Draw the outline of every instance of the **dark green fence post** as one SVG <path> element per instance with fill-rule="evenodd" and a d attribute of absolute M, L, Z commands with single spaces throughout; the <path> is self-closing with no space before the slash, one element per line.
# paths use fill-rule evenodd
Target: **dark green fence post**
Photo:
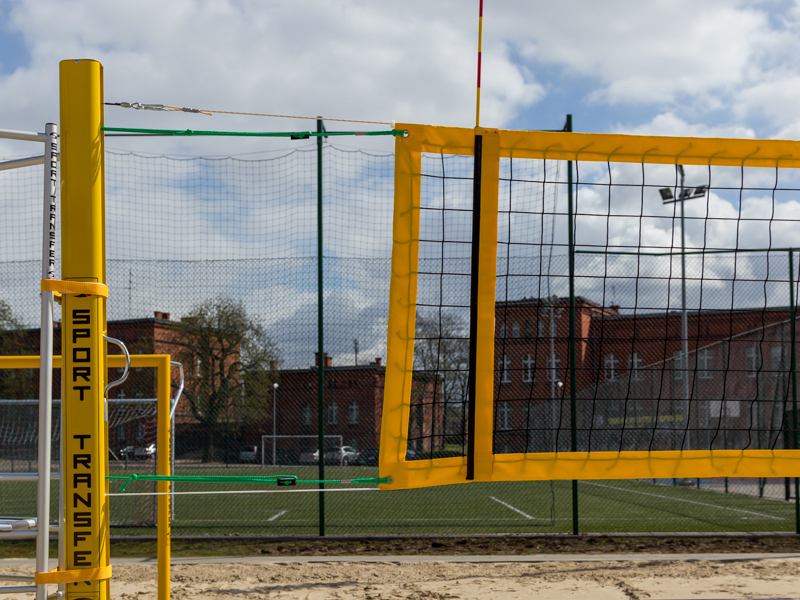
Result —
<path fill-rule="evenodd" d="M 321 481 L 325 479 L 325 431 L 324 390 L 323 315 L 323 160 L 323 136 L 317 136 L 317 238 L 318 260 L 317 284 L 318 298 L 318 351 L 317 356 L 318 394 L 318 476 Z M 318 495 L 319 527 L 319 536 L 325 536 L 325 493 L 321 490 Z M 317 118 L 317 133 L 323 133 L 325 129 L 322 119 Z M 319 483 L 319 489 L 324 490 L 324 483 Z"/>
<path fill-rule="evenodd" d="M 575 257 L 573 187 L 573 166 L 572 161 L 568 161 L 568 207 L 569 285 L 569 361 L 570 365 L 569 374 L 571 417 L 571 452 L 577 452 L 577 409 L 576 395 L 577 391 L 576 360 L 576 314 L 575 279 Z M 578 480 L 572 480 L 572 527 L 574 536 L 579 533 L 578 507 Z M 567 114 L 564 132 L 572 132 L 572 115 Z"/>
<path fill-rule="evenodd" d="M 790 352 L 791 382 L 792 392 L 793 446 L 795 450 L 800 449 L 798 442 L 798 418 L 797 395 L 796 360 L 796 334 L 795 311 L 793 264 L 793 250 L 789 250 L 790 315 L 790 338 L 791 348 Z M 795 503 L 796 533 L 800 534 L 800 478 L 795 477 Z"/>

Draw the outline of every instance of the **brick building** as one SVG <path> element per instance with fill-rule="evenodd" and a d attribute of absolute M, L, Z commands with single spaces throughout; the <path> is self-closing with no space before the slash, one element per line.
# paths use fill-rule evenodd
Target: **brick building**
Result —
<path fill-rule="evenodd" d="M 576 417 L 579 449 L 610 450 L 641 448 L 643 442 L 653 449 L 725 447 L 767 447 L 789 443 L 779 432 L 786 419 L 790 346 L 789 308 L 690 311 L 687 316 L 689 364 L 682 366 L 681 312 L 644 312 L 621 314 L 618 306 L 603 307 L 579 296 L 576 300 L 576 372 L 577 392 Z M 568 369 L 569 299 L 527 299 L 496 304 L 495 452 L 569 450 L 571 419 L 569 403 L 561 400 L 570 398 Z M 690 432 L 684 441 L 687 417 Z"/>
<path fill-rule="evenodd" d="M 341 443 L 359 450 L 379 448 L 385 371 L 380 357 L 368 364 L 337 366 L 325 352 L 323 358 L 325 432 L 326 436 L 341 436 Z M 280 440 L 289 455 L 317 451 L 318 419 L 318 356 L 315 352 L 315 365 L 307 368 L 281 370 L 277 395 L 275 429 L 278 436 L 312 436 L 293 440 Z M 442 430 L 444 416 L 441 406 L 433 406 L 433 384 L 417 378 L 412 386 L 417 392 L 412 400 L 412 412 L 416 412 L 417 418 L 412 417 L 411 436 L 425 442 L 417 445 L 417 450 L 430 450 L 431 443 L 436 444 L 433 433 Z M 245 436 L 247 444 L 260 444 L 262 435 L 272 435 L 272 421 L 266 421 L 258 425 L 246 427 Z M 331 438 L 332 447 L 340 438 Z M 414 407 L 423 407 L 421 411 L 414 411 Z"/>

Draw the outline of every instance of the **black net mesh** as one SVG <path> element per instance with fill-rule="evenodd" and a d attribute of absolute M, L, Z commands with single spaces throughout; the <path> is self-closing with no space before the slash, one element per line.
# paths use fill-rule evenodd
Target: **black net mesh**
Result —
<path fill-rule="evenodd" d="M 408 460 L 465 455 L 467 445 L 467 383 L 468 375 L 473 203 L 473 157 L 425 154 L 422 158 L 419 259 L 413 388 L 409 424 Z"/>
<path fill-rule="evenodd" d="M 566 168 L 535 161 L 516 160 L 505 163 L 505 191 L 499 227 L 494 453 L 569 451 L 573 446 L 579 451 L 754 449 L 795 448 L 793 418 L 796 396 L 790 380 L 793 356 L 790 296 L 797 299 L 797 264 L 790 275 L 791 230 L 800 218 L 790 201 L 797 192 L 792 174 L 784 170 L 686 167 L 685 174 L 670 166 L 575 163 L 574 221 L 575 249 L 575 423 L 572 419 L 570 368 L 570 313 Z M 553 232 L 549 241 L 541 233 L 550 223 Z"/>
<path fill-rule="evenodd" d="M 184 364 L 187 390 L 175 413 L 174 472 L 181 476 L 289 473 L 315 479 L 321 459 L 330 479 L 377 476 L 392 236 L 393 157 L 325 145 L 324 151 L 325 401 L 323 409 L 327 447 L 318 449 L 316 194 L 316 151 L 302 148 L 271 159 L 182 159 L 108 151 L 106 157 L 109 332 L 136 353 L 169 353 Z M 580 448 L 719 447 L 780 448 L 787 444 L 786 407 L 791 357 L 786 252 L 687 257 L 690 409 L 686 421 L 669 420 L 685 401 L 674 393 L 675 352 L 680 350 L 680 258 L 577 254 L 577 292 L 586 326 L 579 335 L 584 359 L 577 366 L 577 442 Z M 565 163 L 515 160 L 501 163 L 497 296 L 496 453 L 568 449 L 572 439 L 568 369 L 567 202 Z M 423 163 L 417 334 L 409 459 L 465 454 L 473 170 L 472 157 L 425 155 Z M 521 482 L 466 485 L 407 491 L 326 495 L 326 522 L 330 532 L 564 532 L 573 530 L 570 482 Z M 793 489 L 786 480 L 582 481 L 579 490 L 581 531 L 794 531 Z M 680 248 L 677 205 L 661 205 L 657 189 L 678 186 L 673 168 L 579 164 L 576 233 L 579 250 L 668 251 Z M 38 354 L 42 170 L 33 168 L 0 172 L 0 220 L 7 225 L 0 240 L 0 353 Z M 706 198 L 687 201 L 687 248 L 700 249 L 789 246 L 793 217 L 785 212 L 793 193 L 783 175 L 753 184 L 736 168 L 701 174 L 687 168 L 686 181 L 707 185 L 730 206 L 723 211 Z M 173 526 L 176 534 L 319 531 L 318 494 L 176 495 Z M 155 371 L 144 367 L 111 394 L 109 433 L 111 474 L 154 473 L 156 452 Z M 37 370 L 0 371 L 0 472 L 36 469 Z M 152 532 L 156 516 L 153 497 L 111 497 L 112 534 Z M 0 505 L 8 516 L 35 514 L 35 483 L 0 482 Z M 259 485 L 180 483 L 175 491 L 252 490 Z M 137 481 L 132 491 L 152 491 L 154 485 Z M 52 419 L 57 443 L 59 403 Z"/>

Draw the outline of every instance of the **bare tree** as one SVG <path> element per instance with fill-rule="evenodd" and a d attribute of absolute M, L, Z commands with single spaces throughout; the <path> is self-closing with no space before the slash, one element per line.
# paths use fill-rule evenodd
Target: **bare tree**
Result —
<path fill-rule="evenodd" d="M 236 426 L 253 420 L 254 415 L 268 415 L 272 394 L 272 382 L 276 380 L 278 374 L 271 370 L 271 364 L 278 357 L 278 349 L 261 326 L 248 317 L 242 301 L 221 297 L 200 304 L 178 322 L 172 344 L 177 347 L 177 357 L 187 368 L 184 394 L 193 415 L 201 425 L 204 437 L 202 461 L 207 462 L 212 459 L 215 436 L 223 425 L 226 437 L 230 437 L 231 423 Z"/>
<path fill-rule="evenodd" d="M 469 343 L 466 322 L 449 313 L 440 315 L 436 312 L 418 314 L 416 321 L 414 369 L 419 372 L 414 376 L 418 381 L 432 382 L 433 397 L 427 400 L 433 404 L 434 410 L 430 415 L 434 415 L 437 408 L 442 411 L 442 431 L 433 431 L 437 420 L 432 417 L 431 434 L 439 434 L 442 442 L 448 434 L 460 437 L 464 435 L 463 426 L 463 409 L 467 394 Z M 422 428 L 425 415 L 423 398 L 416 398 L 412 410 L 412 426 Z M 420 451 L 422 440 L 418 440 L 416 446 Z M 423 385 L 419 390 L 426 390 Z"/>

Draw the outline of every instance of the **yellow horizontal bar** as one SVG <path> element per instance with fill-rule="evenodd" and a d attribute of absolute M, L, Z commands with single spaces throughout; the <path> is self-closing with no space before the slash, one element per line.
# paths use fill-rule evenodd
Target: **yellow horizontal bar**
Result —
<path fill-rule="evenodd" d="M 39 368 L 40 360 L 38 355 L 30 356 L 0 356 L 0 369 L 4 369 Z M 158 367 L 161 361 L 165 359 L 169 359 L 171 355 L 131 355 L 131 367 Z M 125 366 L 125 357 L 121 355 L 108 355 L 108 367 L 120 368 Z M 53 356 L 53 369 L 61 369 L 61 355 Z"/>
<path fill-rule="evenodd" d="M 491 128 L 481 128 L 487 131 L 500 131 L 500 157 L 582 161 L 666 164 L 796 168 L 800 166 L 800 142 L 792 140 L 765 140 L 726 138 L 708 138 L 555 132 L 498 130 Z M 406 124 L 397 124 L 397 127 L 409 131 L 409 136 L 404 140 L 412 151 L 461 155 L 473 155 L 475 129 Z"/>
<path fill-rule="evenodd" d="M 588 480 L 611 479 L 750 477 L 800 477 L 800 450 L 721 450 L 595 452 L 515 454 L 496 454 L 492 456 L 493 461 L 491 475 L 485 478 L 476 477 L 475 481 Z M 453 457 L 442 459 L 403 462 L 405 483 L 402 489 L 464 483 L 466 457 Z M 380 489 L 391 490 L 399 486 L 384 483 Z"/>
<path fill-rule="evenodd" d="M 493 480 L 513 481 L 518 480 L 538 480 L 670 478 L 748 477 L 794 477 L 800 475 L 800 450 L 720 450 L 594 452 L 523 454 L 503 454 L 494 456 Z"/>

